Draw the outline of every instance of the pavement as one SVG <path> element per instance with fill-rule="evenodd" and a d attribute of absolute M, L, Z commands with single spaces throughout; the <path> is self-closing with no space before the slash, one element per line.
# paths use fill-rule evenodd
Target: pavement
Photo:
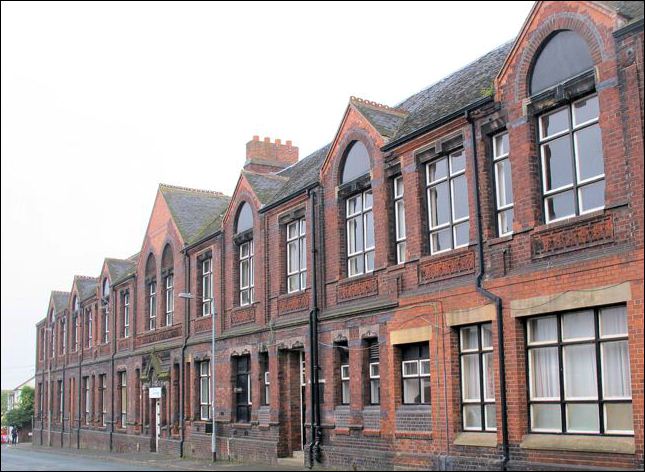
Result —
<path fill-rule="evenodd" d="M 33 447 L 29 442 L 15 446 L 2 445 L 0 457 L 0 471 L 50 471 L 54 470 L 75 471 L 112 471 L 121 470 L 144 471 L 183 470 L 208 471 L 296 470 L 304 470 L 302 466 L 297 467 L 285 464 L 276 465 L 260 464 L 244 464 L 225 461 L 218 461 L 214 463 L 206 460 L 193 460 L 162 456 L 152 453 L 127 453 L 121 454 L 82 449 L 64 449 L 41 447 Z"/>

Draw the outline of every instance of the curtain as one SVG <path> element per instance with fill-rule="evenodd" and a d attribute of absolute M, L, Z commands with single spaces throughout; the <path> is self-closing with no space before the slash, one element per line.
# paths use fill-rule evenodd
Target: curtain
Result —
<path fill-rule="evenodd" d="M 529 343 L 542 342 L 557 342 L 557 318 L 553 315 L 548 317 L 543 317 L 529 320 Z"/>
<path fill-rule="evenodd" d="M 577 345 L 563 347 L 564 365 L 565 391 L 565 399 L 597 398 L 597 382 L 596 353 L 594 344 Z"/>
<path fill-rule="evenodd" d="M 559 389 L 559 378 L 558 351 L 557 347 L 548 347 L 550 348 L 530 349 L 530 356 L 531 384 L 531 400 L 539 399 L 560 398 Z"/>
<path fill-rule="evenodd" d="M 602 309 L 600 316 L 600 326 L 601 336 L 627 335 L 627 328 L 626 309 L 623 305 L 618 307 L 614 307 Z"/>
<path fill-rule="evenodd" d="M 603 390 L 605 398 L 631 398 L 631 382 L 628 345 L 627 341 L 620 341 L 616 342 L 602 343 L 602 354 Z"/>
<path fill-rule="evenodd" d="M 472 355 L 466 355 L 462 356 L 462 393 L 464 401 L 480 401 L 480 386 L 479 363 L 479 354 L 474 354 Z"/>

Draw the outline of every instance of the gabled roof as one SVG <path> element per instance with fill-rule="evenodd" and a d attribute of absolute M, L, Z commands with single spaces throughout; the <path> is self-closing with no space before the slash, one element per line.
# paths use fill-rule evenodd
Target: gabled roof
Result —
<path fill-rule="evenodd" d="M 403 124 L 408 113 L 402 110 L 394 109 L 387 106 L 355 97 L 351 97 L 350 102 L 365 118 L 376 130 L 382 136 L 388 139 L 392 138 L 396 135 L 399 128 Z"/>
<path fill-rule="evenodd" d="M 594 3 L 597 3 L 603 5 L 615 11 L 629 20 L 635 19 L 643 17 L 644 13 L 644 3 L 641 1 L 598 1 Z"/>
<path fill-rule="evenodd" d="M 251 187 L 255 195 L 263 206 L 270 202 L 272 198 L 282 187 L 288 179 L 288 177 L 277 174 L 266 174 L 243 170 L 242 173 Z"/>
<path fill-rule="evenodd" d="M 136 270 L 136 261 L 128 259 L 105 258 L 105 264 L 107 265 L 111 283 L 113 285 L 133 274 Z"/>
<path fill-rule="evenodd" d="M 399 140 L 424 127 L 449 116 L 491 95 L 493 91 L 493 82 L 514 42 L 507 42 L 474 61 L 468 65 L 400 103 L 396 108 L 406 110 L 409 114 L 392 140 Z"/>
<path fill-rule="evenodd" d="M 61 313 L 68 308 L 70 294 L 69 292 L 55 291 L 51 291 L 51 298 L 55 312 L 56 313 Z"/>
<path fill-rule="evenodd" d="M 189 244 L 195 241 L 203 234 L 206 227 L 221 227 L 221 221 L 231 198 L 219 192 L 178 187 L 164 184 L 160 184 L 159 189 L 167 204 L 176 225 L 185 243 Z"/>
<path fill-rule="evenodd" d="M 74 277 L 74 282 L 76 286 L 78 294 L 79 300 L 83 301 L 95 295 L 98 282 L 98 278 L 85 276 L 78 276 L 78 275 Z"/>

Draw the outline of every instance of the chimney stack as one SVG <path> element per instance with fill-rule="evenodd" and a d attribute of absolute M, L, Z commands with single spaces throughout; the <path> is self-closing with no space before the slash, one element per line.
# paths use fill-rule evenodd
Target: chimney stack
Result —
<path fill-rule="evenodd" d="M 244 166 L 245 170 L 261 173 L 275 173 L 285 168 L 294 164 L 298 161 L 298 147 L 292 145 L 292 141 L 288 139 L 284 145 L 281 139 L 276 139 L 273 143 L 269 137 L 265 137 L 261 142 L 259 136 L 255 135 L 246 145 L 246 162 Z"/>

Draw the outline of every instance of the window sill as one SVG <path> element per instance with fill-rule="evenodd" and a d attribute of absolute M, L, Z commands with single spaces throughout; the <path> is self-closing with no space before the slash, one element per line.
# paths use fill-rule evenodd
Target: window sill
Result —
<path fill-rule="evenodd" d="M 487 245 L 490 246 L 488 247 L 493 246 L 507 242 L 512 241 L 514 234 L 515 233 L 511 233 L 506 235 L 492 238 L 488 240 Z"/>
<path fill-rule="evenodd" d="M 456 436 L 453 444 L 463 446 L 486 447 L 497 447 L 497 433 L 491 432 L 462 432 Z"/>
<path fill-rule="evenodd" d="M 551 222 L 546 223 L 539 225 L 534 228 L 535 232 L 539 232 L 543 231 L 562 227 L 566 227 L 573 224 L 582 223 L 591 220 L 593 220 L 605 214 L 605 208 L 603 208 L 579 215 L 567 217 L 567 218 Z"/>
<path fill-rule="evenodd" d="M 519 446 L 524 449 L 553 450 L 567 451 L 590 452 L 625 454 L 635 454 L 635 443 L 633 437 L 619 437 L 580 435 L 546 434 L 526 434 Z"/>

